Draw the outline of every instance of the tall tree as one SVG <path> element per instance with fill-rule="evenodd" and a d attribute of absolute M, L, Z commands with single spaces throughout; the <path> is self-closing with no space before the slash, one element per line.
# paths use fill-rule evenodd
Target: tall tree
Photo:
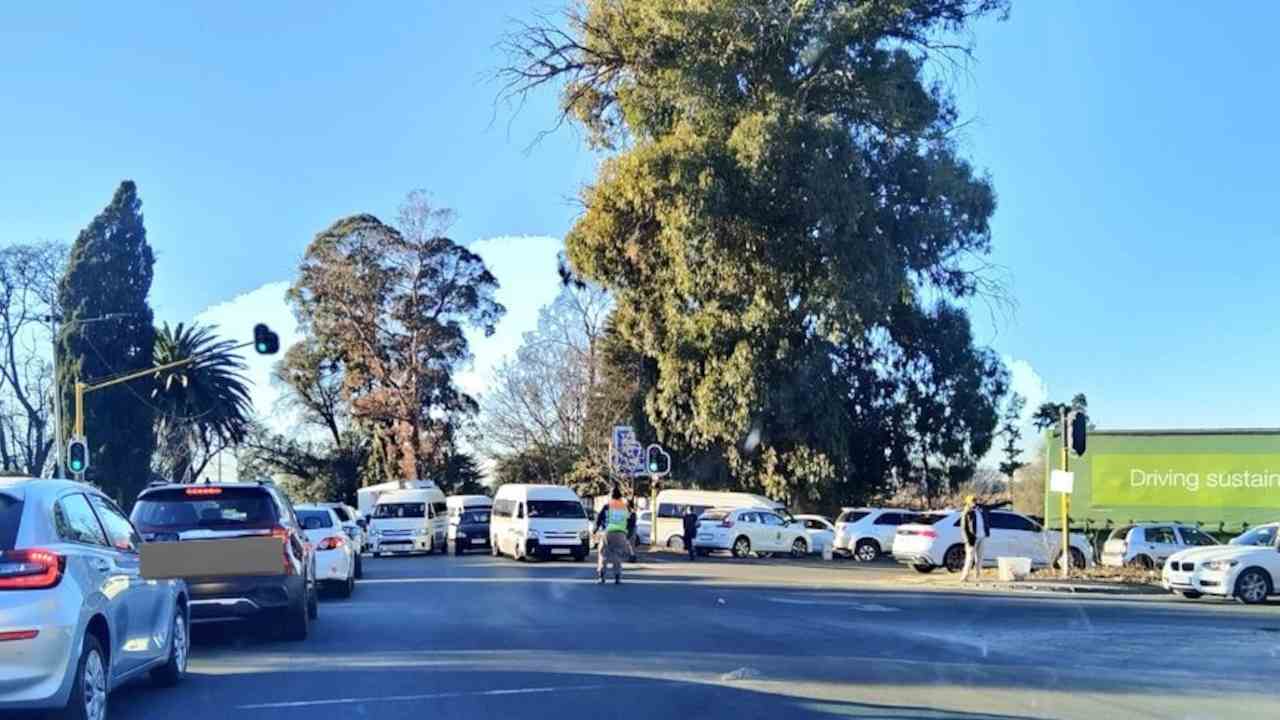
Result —
<path fill-rule="evenodd" d="M 565 239 L 572 272 L 607 289 L 617 304 L 617 328 L 630 345 L 656 365 L 657 377 L 645 409 L 660 439 L 695 449 L 724 448 L 738 482 L 800 503 L 815 502 L 849 471 L 850 387 L 839 383 L 848 350 L 898 332 L 891 342 L 906 345 L 905 329 L 941 333 L 938 353 L 907 352 L 906 358 L 936 360 L 967 376 L 949 380 L 922 366 L 897 370 L 966 396 L 981 396 L 972 419 L 957 423 L 923 394 L 909 427 L 918 457 L 956 456 L 961 461 L 924 472 L 960 473 L 989 447 L 996 420 L 988 408 L 1003 389 L 986 362 L 947 362 L 963 355 L 976 358 L 965 318 L 938 301 L 992 291 L 980 260 L 989 250 L 995 195 L 990 183 L 959 156 L 952 140 L 958 114 L 948 90 L 929 79 L 925 64 L 954 45 L 951 37 L 977 17 L 1006 9 L 1004 0 L 910 0 L 895 3 L 734 0 L 713 3 L 655 0 L 645 3 L 575 2 L 564 29 L 547 23 L 521 26 L 505 43 L 513 62 L 501 72 L 514 99 L 552 82 L 562 84 L 562 115 L 585 126 L 593 146 L 613 151 L 582 198 L 586 209 Z M 927 437 L 934 427 L 953 428 L 968 437 Z"/>
<path fill-rule="evenodd" d="M 156 471 L 166 478 L 179 482 L 196 480 L 218 453 L 244 440 L 250 425 L 253 409 L 244 373 L 246 366 L 240 355 L 233 350 L 236 342 L 217 338 L 213 328 L 180 324 L 172 328 L 166 322 L 156 335 L 154 362 L 158 366 L 194 357 L 201 358 L 189 364 L 156 373 L 150 396 L 157 409 L 156 422 L 157 453 L 153 460 Z"/>
<path fill-rule="evenodd" d="M 41 242 L 0 247 L 0 469 L 18 471 L 35 476 L 43 475 L 53 462 L 56 433 L 54 426 L 52 349 L 53 318 L 57 315 L 57 285 L 67 261 L 67 247 L 61 243 Z"/>
<path fill-rule="evenodd" d="M 369 432 L 392 471 L 387 479 L 427 477 L 431 468 L 444 461 L 453 447 L 458 423 L 478 410 L 477 402 L 454 384 L 454 372 L 470 356 L 464 330 L 472 327 L 489 335 L 506 309 L 493 298 L 498 284 L 479 256 L 447 237 L 453 212 L 432 207 L 420 193 L 411 194 L 402 208 L 398 230 L 367 214 L 342 218 L 316 236 L 304 255 L 299 276 L 288 294 L 304 331 L 313 336 L 325 358 L 342 364 L 343 394 L 353 418 Z"/>
<path fill-rule="evenodd" d="M 1069 403 L 1044 402 L 1038 407 L 1032 417 L 1032 422 L 1038 431 L 1042 432 L 1048 428 L 1054 427 L 1061 422 L 1061 412 L 1070 413 L 1074 411 L 1088 412 L 1088 401 L 1085 393 L 1077 393 Z"/>
<path fill-rule="evenodd" d="M 58 360 L 68 427 L 73 413 L 69 388 L 75 380 L 88 381 L 151 367 L 155 341 L 153 314 L 148 299 L 153 275 L 154 257 L 146 235 L 136 184 L 128 180 L 121 182 L 110 203 L 81 232 L 72 246 L 68 265 L 59 285 L 58 304 L 63 314 L 58 343 Z M 143 390 L 124 384 L 87 395 L 84 404 L 84 424 L 92 457 L 87 477 L 128 507 L 149 479 L 154 445 L 154 411 Z M 92 322 L 105 316 L 113 317 L 109 322 Z"/>
<path fill-rule="evenodd" d="M 1016 473 L 1026 464 L 1022 459 L 1022 450 L 1020 443 L 1023 435 L 1021 426 L 1022 416 L 1026 403 L 1024 397 L 1017 393 L 1012 393 L 1007 400 L 1000 427 L 999 434 L 1003 439 L 1002 453 L 1003 458 L 998 469 L 1009 481 L 1013 481 Z"/>

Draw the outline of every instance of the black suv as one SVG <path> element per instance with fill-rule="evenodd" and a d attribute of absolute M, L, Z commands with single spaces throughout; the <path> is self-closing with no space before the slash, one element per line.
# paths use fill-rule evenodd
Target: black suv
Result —
<path fill-rule="evenodd" d="M 318 613 L 313 551 L 286 495 L 269 483 L 183 484 L 154 485 L 140 493 L 130 517 L 145 542 L 192 542 L 207 543 L 250 536 L 269 536 L 281 539 L 282 557 L 279 575 L 211 576 L 185 577 L 189 589 L 191 623 L 263 619 L 279 625 L 287 639 L 300 640 L 307 636 L 309 623 Z"/>

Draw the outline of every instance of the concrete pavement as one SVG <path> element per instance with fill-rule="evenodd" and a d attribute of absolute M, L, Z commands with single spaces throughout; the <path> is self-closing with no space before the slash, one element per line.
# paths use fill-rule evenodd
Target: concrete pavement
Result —
<path fill-rule="evenodd" d="M 691 564 L 660 554 L 632 571 L 621 587 L 593 583 L 594 564 L 566 562 L 525 564 L 480 556 L 365 559 L 366 577 L 350 600 L 325 600 L 311 638 L 301 644 L 259 639 L 247 632 L 199 631 L 187 681 L 166 691 L 136 682 L 113 695 L 112 718 L 522 718 L 738 718 L 819 717 L 950 718 L 1269 717 L 1280 702 L 1273 680 L 1280 666 L 1280 607 L 1247 608 L 1229 603 L 1010 596 L 980 591 L 929 590 L 907 584 L 915 573 L 891 565 L 714 559 Z"/>

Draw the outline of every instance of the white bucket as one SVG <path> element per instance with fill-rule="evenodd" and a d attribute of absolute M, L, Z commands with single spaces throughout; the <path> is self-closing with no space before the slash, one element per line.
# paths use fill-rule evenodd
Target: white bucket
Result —
<path fill-rule="evenodd" d="M 1030 574 L 1031 566 L 1031 559 L 1024 557 L 997 557 L 998 573 L 999 581 L 1008 582 L 1025 579 Z"/>
<path fill-rule="evenodd" d="M 822 555 L 822 559 L 825 561 L 831 561 L 833 558 L 833 548 L 829 545 L 823 548 Z"/>

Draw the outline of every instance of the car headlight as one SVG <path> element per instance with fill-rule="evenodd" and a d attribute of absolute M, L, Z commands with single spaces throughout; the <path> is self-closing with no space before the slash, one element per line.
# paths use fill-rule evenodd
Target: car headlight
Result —
<path fill-rule="evenodd" d="M 415 535 L 420 536 L 426 536 L 431 534 L 430 528 L 417 528 L 414 532 Z"/>
<path fill-rule="evenodd" d="M 457 530 L 455 534 L 456 538 L 465 539 L 468 537 L 466 533 L 460 530 Z"/>
<path fill-rule="evenodd" d="M 381 533 L 381 529 L 375 528 L 371 530 L 371 535 L 374 537 L 380 537 Z"/>
<path fill-rule="evenodd" d="M 530 529 L 526 531 L 526 536 L 528 539 L 532 539 L 536 540 L 540 538 L 539 531 L 534 529 Z"/>
<path fill-rule="evenodd" d="M 1238 560 L 1216 560 L 1207 562 L 1204 565 L 1205 569 L 1213 571 L 1224 571 L 1239 564 Z"/>
<path fill-rule="evenodd" d="M 589 530 L 579 530 L 578 536 L 580 540 L 584 542 L 590 540 L 590 534 Z"/>

